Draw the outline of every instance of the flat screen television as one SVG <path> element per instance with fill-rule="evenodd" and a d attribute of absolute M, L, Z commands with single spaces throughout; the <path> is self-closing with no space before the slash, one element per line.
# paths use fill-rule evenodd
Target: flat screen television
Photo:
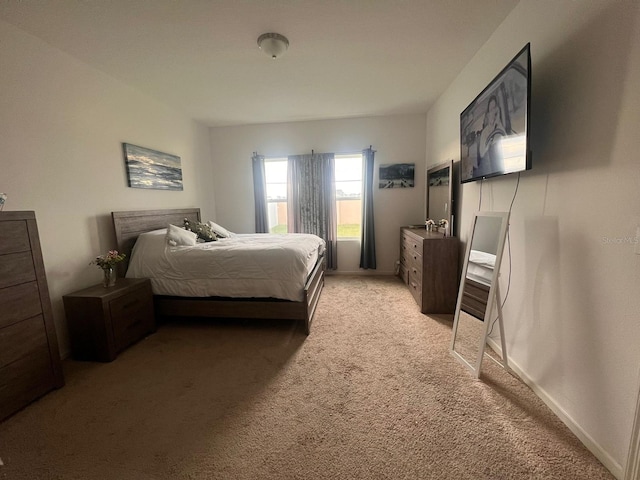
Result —
<path fill-rule="evenodd" d="M 527 44 L 503 69 L 460 115 L 460 143 L 461 151 L 460 174 L 461 183 L 471 182 L 487 178 L 531 169 L 530 137 L 531 71 L 530 44 Z"/>

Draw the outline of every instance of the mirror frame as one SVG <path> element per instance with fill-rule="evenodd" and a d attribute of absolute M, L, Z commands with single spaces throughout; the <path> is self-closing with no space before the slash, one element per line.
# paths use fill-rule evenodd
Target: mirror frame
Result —
<path fill-rule="evenodd" d="M 454 164 L 453 160 L 449 160 L 428 169 L 426 173 L 426 199 L 425 206 L 426 204 L 425 217 L 427 219 L 431 219 L 437 222 L 439 219 L 429 217 L 429 192 L 430 188 L 429 183 L 431 177 L 436 173 L 448 168 L 449 170 L 448 206 L 446 220 L 448 221 L 450 229 L 450 236 L 455 236 L 454 229 L 454 218 L 453 214 L 454 204 L 454 185 L 455 181 L 453 168 Z"/>
<path fill-rule="evenodd" d="M 475 212 L 471 225 L 470 234 L 468 238 L 454 318 L 450 351 L 453 356 L 464 365 L 471 370 L 475 378 L 479 378 L 488 333 L 491 322 L 491 315 L 496 299 L 500 300 L 498 280 L 501 262 L 509 224 L 509 212 Z M 454 349 L 459 322 L 464 289 L 471 249 L 478 218 L 484 217 L 498 217 L 502 219 L 498 239 L 495 263 L 484 316 L 483 334 L 479 340 L 478 356 L 473 364 Z M 504 350 L 504 333 L 501 322 L 500 329 L 503 347 L 503 363 L 506 356 L 506 350 Z M 502 313 L 501 306 L 498 302 L 499 321 L 502 322 Z"/>

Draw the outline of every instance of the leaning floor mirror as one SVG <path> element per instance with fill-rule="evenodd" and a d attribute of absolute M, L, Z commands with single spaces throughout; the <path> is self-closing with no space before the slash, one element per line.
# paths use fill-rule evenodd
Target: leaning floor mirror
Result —
<path fill-rule="evenodd" d="M 450 351 L 463 365 L 470 369 L 475 378 L 479 378 L 488 334 L 493 323 L 492 312 L 495 305 L 497 312 L 496 320 L 499 324 L 502 352 L 502 364 L 507 367 L 501 299 L 498 278 L 508 226 L 509 212 L 476 212 L 474 216 L 465 255 L 455 313 Z"/>

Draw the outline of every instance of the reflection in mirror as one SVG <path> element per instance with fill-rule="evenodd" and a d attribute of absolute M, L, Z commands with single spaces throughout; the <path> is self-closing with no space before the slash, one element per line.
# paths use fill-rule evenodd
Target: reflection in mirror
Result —
<path fill-rule="evenodd" d="M 478 216 L 476 221 L 472 239 L 464 285 L 464 291 L 462 299 L 462 310 L 474 316 L 480 320 L 484 320 L 487 303 L 494 272 L 502 219 L 498 217 L 488 216 Z"/>
<path fill-rule="evenodd" d="M 501 338 L 503 350 L 503 360 L 506 356 L 498 280 L 499 269 L 507 230 L 509 214 L 505 212 L 479 212 L 474 215 L 465 258 L 455 314 L 451 347 L 452 354 L 472 371 L 477 378 L 480 374 L 480 368 L 486 342 L 487 333 L 490 326 L 490 315 L 496 300 L 499 317 Z"/>
<path fill-rule="evenodd" d="M 431 168 L 427 172 L 427 201 L 426 218 L 438 222 L 442 219 L 448 220 L 450 226 L 453 227 L 452 209 L 453 189 L 452 173 L 453 160 Z M 451 227 L 451 236 L 453 233 L 453 229 Z"/>

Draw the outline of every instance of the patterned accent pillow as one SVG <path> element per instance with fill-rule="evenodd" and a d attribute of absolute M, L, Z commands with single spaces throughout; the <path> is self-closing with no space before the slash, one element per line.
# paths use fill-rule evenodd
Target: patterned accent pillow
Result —
<path fill-rule="evenodd" d="M 186 218 L 184 220 L 184 228 L 196 234 L 198 238 L 205 242 L 217 241 L 218 238 L 211 228 L 211 226 L 207 224 L 196 221 L 191 221 Z"/>
<path fill-rule="evenodd" d="M 207 222 L 211 228 L 218 238 L 229 238 L 236 235 L 234 233 L 229 231 L 223 227 L 216 223 L 212 221 Z"/>

